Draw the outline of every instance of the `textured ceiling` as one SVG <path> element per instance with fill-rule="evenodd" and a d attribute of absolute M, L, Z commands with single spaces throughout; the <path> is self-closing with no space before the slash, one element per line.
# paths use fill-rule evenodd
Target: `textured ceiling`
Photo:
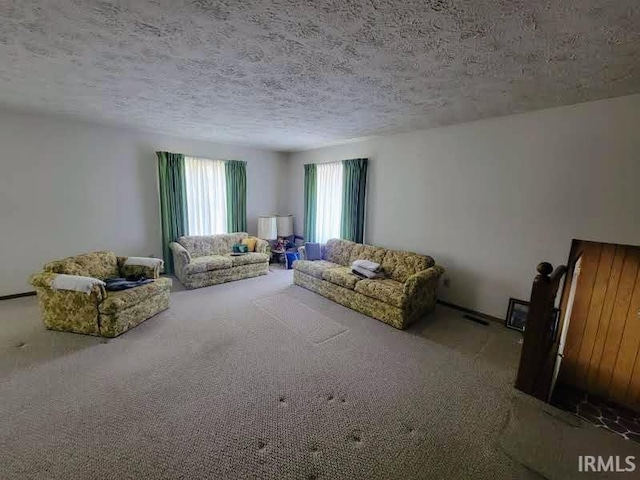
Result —
<path fill-rule="evenodd" d="M 188 137 L 290 150 L 380 133 L 412 130 L 640 92 L 640 2 L 636 0 L 513 1 L 509 0 L 361 0 L 170 1 L 166 0 L 101 1 L 97 0 L 0 0 L 0 104 L 7 107 L 75 115 L 86 119 Z"/>

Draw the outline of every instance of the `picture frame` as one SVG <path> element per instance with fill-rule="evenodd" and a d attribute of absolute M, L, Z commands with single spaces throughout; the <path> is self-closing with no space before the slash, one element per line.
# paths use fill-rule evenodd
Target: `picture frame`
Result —
<path fill-rule="evenodd" d="M 527 301 L 511 298 L 510 297 L 505 322 L 506 327 L 523 332 L 526 325 L 526 316 L 527 318 L 530 303 Z"/>
<path fill-rule="evenodd" d="M 510 298 L 505 322 L 506 327 L 523 332 L 524 332 L 526 325 L 526 321 L 529 309 L 530 302 L 523 300 L 512 298 Z M 551 327 L 551 337 L 555 342 L 557 334 L 560 316 L 560 311 L 557 307 L 553 309 L 554 318 Z"/>

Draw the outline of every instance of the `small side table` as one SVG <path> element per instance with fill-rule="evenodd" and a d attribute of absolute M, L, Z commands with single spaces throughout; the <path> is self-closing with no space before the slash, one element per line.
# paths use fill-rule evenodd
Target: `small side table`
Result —
<path fill-rule="evenodd" d="M 282 249 L 278 250 L 271 250 L 271 263 L 284 263 L 285 261 L 285 255 L 286 251 L 285 249 Z"/>
<path fill-rule="evenodd" d="M 299 251 L 297 247 L 287 249 L 271 250 L 271 263 L 275 263 L 286 264 L 286 253 L 291 252 L 295 252 Z"/>

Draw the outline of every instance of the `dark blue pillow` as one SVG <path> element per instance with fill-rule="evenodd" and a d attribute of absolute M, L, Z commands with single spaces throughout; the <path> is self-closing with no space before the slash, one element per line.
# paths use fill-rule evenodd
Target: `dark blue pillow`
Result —
<path fill-rule="evenodd" d="M 318 243 L 305 243 L 305 252 L 307 260 L 322 260 L 321 245 Z"/>

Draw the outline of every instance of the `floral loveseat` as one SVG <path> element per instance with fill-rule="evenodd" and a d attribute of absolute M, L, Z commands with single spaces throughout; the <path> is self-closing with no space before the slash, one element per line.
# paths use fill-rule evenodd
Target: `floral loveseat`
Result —
<path fill-rule="evenodd" d="M 431 257 L 414 253 L 360 244 L 345 240 L 331 239 L 322 248 L 322 260 L 306 260 L 305 247 L 300 247 L 301 260 L 294 262 L 294 283 L 324 296 L 336 302 L 391 325 L 402 330 L 435 308 L 437 284 L 445 269 L 437 265 Z M 383 270 L 386 275 L 384 279 L 363 279 L 351 273 L 351 263 L 359 259 L 369 260 L 381 264 Z"/>
<path fill-rule="evenodd" d="M 255 251 L 238 256 L 231 256 L 234 244 L 242 243 L 242 240 L 256 237 L 250 237 L 244 232 L 206 236 L 181 236 L 177 241 L 170 244 L 173 255 L 175 274 L 184 286 L 190 289 L 223 283 L 267 274 L 269 270 L 269 245 L 267 241 L 256 238 Z"/>
<path fill-rule="evenodd" d="M 49 329 L 109 337 L 115 337 L 146 320 L 169 307 L 172 280 L 168 278 L 159 278 L 159 266 L 151 267 L 136 265 L 125 265 L 128 257 L 118 257 L 111 251 L 99 251 L 67 258 L 46 264 L 43 272 L 30 277 L 30 282 L 36 289 L 38 301 L 45 325 Z M 97 283 L 87 292 L 55 288 L 56 279 L 60 274 L 85 277 L 101 280 L 138 274 L 154 281 L 123 291 L 106 291 L 101 282 Z"/>

